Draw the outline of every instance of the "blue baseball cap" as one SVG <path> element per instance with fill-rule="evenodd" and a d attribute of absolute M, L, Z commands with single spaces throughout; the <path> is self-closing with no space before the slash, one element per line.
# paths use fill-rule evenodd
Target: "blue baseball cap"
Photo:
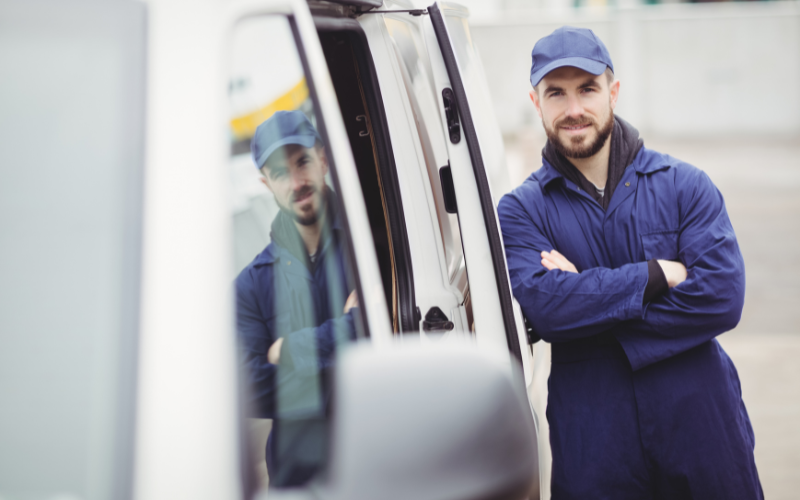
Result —
<path fill-rule="evenodd" d="M 317 141 L 322 142 L 317 131 L 302 111 L 297 110 L 293 111 L 279 111 L 275 113 L 268 119 L 259 125 L 251 142 L 251 152 L 257 168 L 262 168 L 270 155 L 283 146 L 295 144 L 308 148 L 313 147 Z"/>
<path fill-rule="evenodd" d="M 601 75 L 607 67 L 614 71 L 612 62 L 608 51 L 603 43 L 590 29 L 564 26 L 557 29 L 552 33 L 536 42 L 532 52 L 532 63 L 530 79 L 531 83 L 535 88 L 544 76 L 555 69 L 566 66 L 576 67 L 594 75 Z"/>

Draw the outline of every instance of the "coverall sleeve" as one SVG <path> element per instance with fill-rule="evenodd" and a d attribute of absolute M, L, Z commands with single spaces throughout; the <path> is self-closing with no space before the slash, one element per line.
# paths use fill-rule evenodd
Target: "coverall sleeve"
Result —
<path fill-rule="evenodd" d="M 549 271 L 541 265 L 541 251 L 549 251 L 556 248 L 547 237 L 541 220 L 536 212 L 526 210 L 517 197 L 512 194 L 503 197 L 498 207 L 498 211 L 507 259 L 510 279 L 514 295 L 537 334 L 547 342 L 563 342 L 596 335 L 626 320 L 641 319 L 643 314 L 643 296 L 648 277 L 647 262 L 624 265 L 616 269 L 600 268 L 585 269 L 578 274 L 557 270 Z"/>
<path fill-rule="evenodd" d="M 254 417 L 267 418 L 274 418 L 275 406 L 275 391 L 278 375 L 277 366 L 267 361 L 267 352 L 275 339 L 268 325 L 270 318 L 265 318 L 259 309 L 251 280 L 246 276 L 240 275 L 236 281 L 236 318 L 239 347 L 240 362 L 244 371 L 243 378 L 248 381 L 247 394 Z"/>
<path fill-rule="evenodd" d="M 287 336 L 282 347 L 281 362 L 283 362 L 286 354 L 286 362 L 290 362 L 296 371 L 310 374 L 315 373 L 319 369 L 329 368 L 333 365 L 336 347 L 345 340 L 355 340 L 355 331 L 353 317 L 354 311 L 352 310 L 338 318 L 328 320 L 316 328 L 305 328 L 291 333 Z"/>
<path fill-rule="evenodd" d="M 287 334 L 281 352 L 281 368 L 267 361 L 267 352 L 276 339 L 269 326 L 274 318 L 266 316 L 269 312 L 260 310 L 252 282 L 246 275 L 236 279 L 236 314 L 237 328 L 240 344 L 240 359 L 245 371 L 244 376 L 249 382 L 248 393 L 253 416 L 261 418 L 276 418 L 276 395 L 278 388 L 287 394 L 305 392 L 310 379 L 318 377 L 319 371 L 333 364 L 337 339 L 354 337 L 353 310 L 338 318 L 328 320 L 316 328 L 306 328 Z"/>
<path fill-rule="evenodd" d="M 740 320 L 744 301 L 745 285 L 744 262 L 720 192 L 704 172 L 692 167 L 677 171 L 675 181 L 679 212 L 679 226 L 677 236 L 678 260 L 687 267 L 687 280 L 647 304 L 643 318 L 626 324 L 615 333 L 622 345 L 634 370 L 678 354 L 699 345 L 736 326 Z"/>

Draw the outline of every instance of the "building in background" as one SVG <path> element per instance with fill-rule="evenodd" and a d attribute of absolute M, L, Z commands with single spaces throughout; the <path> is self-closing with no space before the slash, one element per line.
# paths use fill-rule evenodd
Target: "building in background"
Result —
<path fill-rule="evenodd" d="M 578 0 L 581 6 L 590 2 L 613 3 L 605 7 L 574 7 L 576 0 L 462 0 L 472 11 L 472 34 L 483 61 L 499 123 L 504 134 L 515 134 L 524 129 L 532 129 L 543 135 L 540 122 L 529 99 L 530 51 L 537 40 L 563 24 L 589 28 L 602 38 L 611 53 L 617 76 L 622 83 L 618 112 L 645 133 L 668 137 L 724 138 L 752 135 L 787 138 L 800 135 L 800 94 L 776 90 L 800 80 L 800 1 L 724 2 L 709 4 L 678 3 L 669 5 L 647 5 L 634 0 Z M 765 84 L 776 91 L 763 91 Z"/>

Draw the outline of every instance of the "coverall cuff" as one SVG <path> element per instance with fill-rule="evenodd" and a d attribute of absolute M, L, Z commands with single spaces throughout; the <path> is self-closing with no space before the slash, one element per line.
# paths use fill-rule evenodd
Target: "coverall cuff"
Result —
<path fill-rule="evenodd" d="M 650 301 L 666 292 L 669 289 L 667 280 L 661 267 L 658 263 L 656 259 L 647 260 L 648 275 L 648 279 L 643 298 L 643 304 L 649 303 Z"/>

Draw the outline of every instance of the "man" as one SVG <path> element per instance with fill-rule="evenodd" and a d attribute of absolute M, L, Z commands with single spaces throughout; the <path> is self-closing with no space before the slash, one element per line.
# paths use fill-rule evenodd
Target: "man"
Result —
<path fill-rule="evenodd" d="M 564 26 L 536 43 L 532 53 L 531 98 L 548 135 L 541 168 L 501 201 L 498 209 L 514 294 L 539 337 L 553 344 L 547 413 L 553 457 L 552 490 L 553 499 L 755 499 L 763 497 L 753 455 L 754 435 L 742 400 L 737 371 L 714 337 L 735 327 L 740 319 L 744 296 L 744 263 L 720 193 L 705 173 L 677 159 L 645 148 L 636 129 L 613 114 L 621 84 L 614 80 L 612 61 L 603 43 L 589 30 Z"/>
<path fill-rule="evenodd" d="M 336 344 L 354 338 L 357 300 L 354 290 L 348 295 L 347 277 L 334 195 L 325 182 L 328 166 L 326 153 L 317 131 L 301 111 L 276 113 L 258 127 L 251 144 L 253 158 L 262 175 L 260 179 L 272 193 L 280 211 L 271 225 L 271 242 L 236 278 L 237 326 L 245 369 L 250 380 L 251 410 L 256 417 L 273 419 L 273 430 L 267 443 L 266 456 L 271 484 L 278 486 L 303 485 L 322 466 L 325 457 L 328 380 L 325 371 L 333 362 Z"/>

